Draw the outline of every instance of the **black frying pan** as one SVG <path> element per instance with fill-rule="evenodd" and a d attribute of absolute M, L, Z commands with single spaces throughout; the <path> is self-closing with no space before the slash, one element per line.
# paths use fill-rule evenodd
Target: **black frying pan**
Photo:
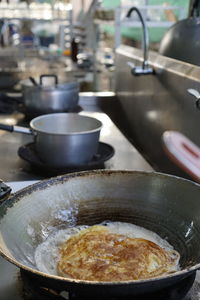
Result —
<path fill-rule="evenodd" d="M 115 171 L 101 170 L 98 171 L 75 173 L 41 181 L 10 196 L 0 207 L 0 252 L 3 257 L 24 270 L 42 284 L 77 292 L 102 295 L 115 295 L 140 294 L 155 291 L 172 285 L 192 274 L 200 267 L 200 185 L 184 179 L 159 173 L 150 173 L 131 171 Z M 99 282 L 83 281 L 64 278 L 40 272 L 36 268 L 34 260 L 34 250 L 57 226 L 72 226 L 78 224 L 96 224 L 104 220 L 123 221 L 140 225 L 157 233 L 163 238 L 167 239 L 181 255 L 181 270 L 175 273 L 156 278 L 144 280 L 119 282 Z"/>

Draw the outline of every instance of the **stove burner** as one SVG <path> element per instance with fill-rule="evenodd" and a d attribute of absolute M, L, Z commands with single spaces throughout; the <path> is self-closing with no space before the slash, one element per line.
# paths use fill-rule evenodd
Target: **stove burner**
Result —
<path fill-rule="evenodd" d="M 41 172 L 46 173 L 53 175 L 58 175 L 63 174 L 67 172 L 70 172 L 88 170 L 101 168 L 104 166 L 104 162 L 111 158 L 114 154 L 114 150 L 112 146 L 108 144 L 100 142 L 99 143 L 98 150 L 96 155 L 94 156 L 90 162 L 84 164 L 66 167 L 57 169 L 58 168 L 51 167 L 41 161 L 38 157 L 34 147 L 34 143 L 27 144 L 23 146 L 21 146 L 18 150 L 18 155 L 24 160 L 30 164 L 33 169 L 34 172 L 39 172 L 41 175 Z"/>
<path fill-rule="evenodd" d="M 37 282 L 35 282 L 33 278 L 29 277 L 27 272 L 21 270 L 21 275 L 23 287 L 23 296 L 25 300 L 57 300 L 99 300 L 147 300 L 182 300 L 186 298 L 184 298 L 188 292 L 191 288 L 194 282 L 196 273 L 194 272 L 193 274 L 174 285 L 157 292 L 148 294 L 144 294 L 139 296 L 135 296 L 131 295 L 124 297 L 110 297 L 94 295 L 88 295 L 84 296 L 80 295 L 76 295 L 75 293 L 70 293 L 66 291 L 61 291 L 50 288 L 39 286 Z"/>
<path fill-rule="evenodd" d="M 18 111 L 22 112 L 21 111 L 23 105 L 22 102 L 22 97 L 18 96 L 12 96 L 12 97 L 7 95 L 3 93 L 0 93 L 0 113 L 7 113 L 5 114 L 12 113 Z"/>

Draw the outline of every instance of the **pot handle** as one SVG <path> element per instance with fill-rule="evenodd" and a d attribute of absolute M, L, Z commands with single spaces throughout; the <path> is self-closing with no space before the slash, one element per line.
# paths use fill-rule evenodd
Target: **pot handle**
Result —
<path fill-rule="evenodd" d="M 38 87 L 39 85 L 36 80 L 32 77 L 30 75 L 29 79 L 33 85 L 34 86 Z"/>
<path fill-rule="evenodd" d="M 2 203 L 7 199 L 11 192 L 11 188 L 5 184 L 1 179 L 0 181 L 0 204 Z"/>
<path fill-rule="evenodd" d="M 40 76 L 40 84 L 42 87 L 43 83 L 43 79 L 47 77 L 52 78 L 54 78 L 55 83 L 55 87 L 58 83 L 58 79 L 57 75 L 53 74 L 44 74 Z"/>
<path fill-rule="evenodd" d="M 31 129 L 25 127 L 17 126 L 2 124 L 0 122 L 0 129 L 3 130 L 11 132 L 15 132 L 19 133 L 30 134 L 32 135 L 33 133 Z"/>

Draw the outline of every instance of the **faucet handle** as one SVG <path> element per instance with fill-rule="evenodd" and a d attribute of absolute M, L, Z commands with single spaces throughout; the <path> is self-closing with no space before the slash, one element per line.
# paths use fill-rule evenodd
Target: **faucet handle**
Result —
<path fill-rule="evenodd" d="M 193 89 L 187 89 L 188 93 L 195 97 L 196 99 L 196 106 L 199 110 L 200 108 L 200 102 L 199 104 L 200 100 L 200 94 L 197 90 Z"/>
<path fill-rule="evenodd" d="M 197 99 L 199 99 L 200 98 L 200 94 L 197 90 L 193 89 L 187 89 L 188 93 L 192 95 Z"/>
<path fill-rule="evenodd" d="M 149 65 L 148 64 L 141 66 L 143 67 L 139 66 L 135 66 L 135 64 L 129 61 L 128 60 L 127 64 L 131 69 L 131 74 L 135 76 L 145 75 L 154 74 L 154 72 L 153 68 L 149 67 Z"/>
<path fill-rule="evenodd" d="M 127 64 L 130 68 L 135 68 L 135 64 L 132 62 L 128 61 Z"/>

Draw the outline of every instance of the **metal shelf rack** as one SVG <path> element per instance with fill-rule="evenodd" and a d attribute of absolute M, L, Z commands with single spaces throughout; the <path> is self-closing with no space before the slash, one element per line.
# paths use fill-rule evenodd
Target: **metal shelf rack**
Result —
<path fill-rule="evenodd" d="M 73 12 L 71 4 L 66 4 L 63 6 L 55 5 L 57 4 L 51 5 L 46 5 L 45 3 L 41 4 L 33 4 L 28 5 L 24 3 L 23 7 L 19 4 L 14 6 L 8 3 L 8 4 L 4 6 L 0 4 L 0 19 L 8 23 L 11 21 L 21 21 L 44 22 L 55 22 L 59 23 L 59 47 L 63 50 L 69 49 L 73 34 Z"/>

